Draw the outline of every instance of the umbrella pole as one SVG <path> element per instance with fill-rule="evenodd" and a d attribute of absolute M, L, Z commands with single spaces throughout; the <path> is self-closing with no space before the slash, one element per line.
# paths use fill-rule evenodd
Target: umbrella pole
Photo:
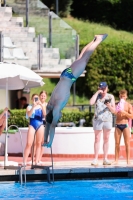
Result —
<path fill-rule="evenodd" d="M 8 111 L 6 111 L 6 127 L 5 140 L 5 153 L 4 162 L 4 166 L 6 166 L 8 161 L 8 155 L 7 151 L 8 143 Z M 8 77 L 6 80 L 6 107 L 8 107 Z"/>

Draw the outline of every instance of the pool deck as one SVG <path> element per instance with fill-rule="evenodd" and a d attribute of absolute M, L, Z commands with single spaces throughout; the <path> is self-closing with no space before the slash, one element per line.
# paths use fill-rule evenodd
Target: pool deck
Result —
<path fill-rule="evenodd" d="M 125 160 L 120 160 L 118 165 L 114 165 L 104 166 L 102 165 L 103 160 L 99 158 L 99 165 L 97 166 L 92 166 L 91 163 L 92 159 L 88 158 L 69 157 L 65 158 L 54 157 L 53 159 L 54 173 L 54 179 L 56 180 L 71 179 L 82 179 L 86 178 L 89 179 L 106 178 L 110 178 L 117 177 L 121 178 L 125 177 L 128 178 L 132 178 L 133 176 L 133 160 L 131 160 L 131 164 L 127 165 Z M 31 166 L 26 166 L 26 170 L 27 180 L 31 181 L 32 180 L 46 180 L 47 178 L 46 174 L 46 170 L 40 169 L 34 169 L 36 170 L 31 169 Z M 4 167 L 0 167 L 0 181 L 18 181 L 18 171 L 16 170 L 4 169 Z M 20 166 L 22 162 L 22 157 L 13 157 L 9 156 L 7 160 L 12 161 L 18 162 Z M 43 157 L 42 159 L 44 167 L 45 166 L 49 166 L 51 165 L 51 161 L 50 157 Z M 4 157 L 0 156 L 0 161 L 4 160 Z M 52 176 L 52 171 L 50 166 L 51 178 Z M 109 160 L 112 161 L 113 163 L 113 160 Z"/>

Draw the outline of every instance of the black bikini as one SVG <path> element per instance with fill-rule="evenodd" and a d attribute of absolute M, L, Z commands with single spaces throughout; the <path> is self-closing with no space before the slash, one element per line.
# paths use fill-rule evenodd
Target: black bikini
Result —
<path fill-rule="evenodd" d="M 117 129 L 118 128 L 122 131 L 129 126 L 127 125 L 129 124 L 117 124 L 115 125 Z"/>

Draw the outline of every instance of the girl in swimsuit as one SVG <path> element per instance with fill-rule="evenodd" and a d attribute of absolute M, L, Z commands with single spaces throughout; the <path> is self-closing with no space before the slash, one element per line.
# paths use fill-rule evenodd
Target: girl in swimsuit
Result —
<path fill-rule="evenodd" d="M 44 146 L 51 147 L 53 140 L 55 132 L 55 128 L 58 122 L 61 117 L 62 113 L 61 112 L 67 103 L 70 96 L 70 90 L 72 85 L 76 80 L 84 71 L 89 60 L 92 54 L 97 47 L 107 36 L 107 34 L 103 34 L 99 35 L 95 35 L 94 39 L 88 44 L 84 47 L 76 61 L 67 69 L 62 72 L 60 79 L 52 94 L 47 106 L 46 113 L 47 113 L 46 118 L 46 124 L 44 138 Z M 48 139 L 48 135 L 49 137 L 49 142 Z"/>
<path fill-rule="evenodd" d="M 24 153 L 24 163 L 26 166 L 27 161 L 31 148 L 32 145 L 34 140 L 34 134 L 36 134 L 36 151 L 35 164 L 38 164 L 40 156 L 41 150 L 41 142 L 42 144 L 44 130 L 43 119 L 45 117 L 46 113 L 46 111 L 44 107 L 41 102 L 40 103 L 39 96 L 37 94 L 33 94 L 32 97 L 32 105 L 29 105 L 26 110 L 26 114 L 30 119 L 28 132 L 27 137 L 27 142 L 26 147 Z"/>
<path fill-rule="evenodd" d="M 119 153 L 120 149 L 120 142 L 122 134 L 123 134 L 126 150 L 126 154 L 127 164 L 130 164 L 130 130 L 128 124 L 129 119 L 133 119 L 133 116 L 132 105 L 126 101 L 127 97 L 127 91 L 125 90 L 121 90 L 119 93 L 120 101 L 117 106 L 114 114 L 116 115 L 116 119 L 115 134 L 115 162 L 114 160 L 113 164 L 118 164 Z"/>

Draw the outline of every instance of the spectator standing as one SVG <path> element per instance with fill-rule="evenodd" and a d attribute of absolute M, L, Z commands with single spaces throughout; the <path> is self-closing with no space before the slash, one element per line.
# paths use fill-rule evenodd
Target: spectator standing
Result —
<path fill-rule="evenodd" d="M 45 111 L 46 114 L 46 110 L 47 102 L 46 103 L 47 96 L 47 92 L 45 91 L 41 91 L 39 95 L 40 102 L 41 102 L 43 107 Z M 38 164 L 40 164 L 40 165 L 44 163 L 41 161 L 44 151 L 44 147 L 42 145 L 41 149 L 41 151 Z M 45 116 L 44 116 L 43 121 L 44 127 L 44 131 L 45 129 L 46 120 L 45 122 Z M 36 142 L 34 142 L 34 152 L 36 152 Z M 44 140 L 44 136 L 43 134 L 42 144 L 43 144 Z M 27 163 L 30 164 L 33 162 L 31 161 L 29 162 Z M 32 156 L 32 151 L 31 154 Z"/>
<path fill-rule="evenodd" d="M 130 132 L 129 119 L 133 119 L 133 112 L 132 105 L 126 101 L 127 97 L 127 92 L 126 90 L 122 90 L 119 92 L 119 96 L 120 100 L 118 104 L 117 105 L 116 110 L 114 114 L 116 115 L 115 135 L 115 160 L 113 164 L 118 164 L 119 153 L 120 149 L 120 143 L 122 134 L 123 134 L 126 150 L 126 154 L 127 164 L 130 164 Z"/>
<path fill-rule="evenodd" d="M 20 105 L 22 109 L 26 109 L 29 104 L 27 102 L 27 98 L 24 96 L 23 95 L 20 99 L 20 104 L 22 105 Z"/>
<path fill-rule="evenodd" d="M 93 119 L 93 127 L 95 135 L 94 148 L 94 159 L 91 164 L 94 165 L 98 165 L 98 156 L 100 148 L 101 133 L 102 134 L 103 132 L 103 148 L 104 156 L 103 165 L 109 165 L 112 163 L 110 162 L 109 162 L 108 158 L 107 158 L 109 146 L 109 138 L 112 127 L 112 112 L 116 111 L 115 110 L 115 103 L 114 96 L 111 94 L 107 93 L 108 89 L 108 86 L 106 82 L 101 82 L 98 87 L 98 91 L 94 94 L 90 100 L 90 105 L 95 105 L 95 113 Z"/>
<path fill-rule="evenodd" d="M 27 163 L 27 160 L 33 143 L 35 136 L 36 133 L 36 151 L 35 164 L 38 165 L 40 157 L 41 151 L 41 146 L 43 138 L 44 130 L 43 119 L 46 114 L 45 110 L 42 104 L 39 99 L 39 96 L 37 94 L 33 94 L 32 97 L 32 105 L 29 105 L 26 110 L 26 114 L 30 119 L 29 127 L 27 137 L 27 142 L 26 147 L 24 153 L 24 165 L 28 164 Z"/>

